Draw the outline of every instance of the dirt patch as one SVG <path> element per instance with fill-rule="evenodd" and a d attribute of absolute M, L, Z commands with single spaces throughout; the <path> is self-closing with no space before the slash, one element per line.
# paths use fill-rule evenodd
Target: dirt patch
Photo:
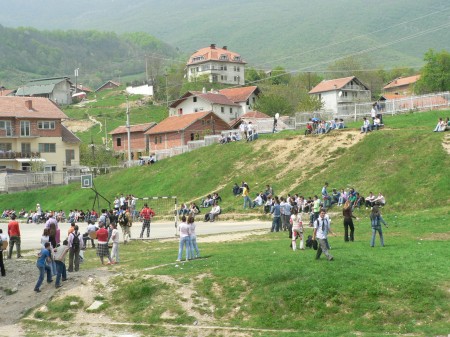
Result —
<path fill-rule="evenodd" d="M 89 120 L 65 120 L 63 123 L 64 126 L 72 132 L 75 133 L 80 132 L 84 132 L 90 129 L 90 128 L 96 124 L 93 121 Z"/>
<path fill-rule="evenodd" d="M 447 133 L 444 137 L 443 143 L 442 144 L 447 153 L 450 155 L 450 134 Z"/>
<path fill-rule="evenodd" d="M 306 161 L 309 167 L 318 167 L 326 161 L 336 159 L 347 149 L 358 143 L 366 135 L 354 130 L 336 130 L 329 134 L 312 136 L 299 136 L 288 139 L 268 140 L 259 140 L 253 144 L 255 150 L 260 150 L 264 148 L 271 152 L 270 162 L 274 161 L 276 162 L 285 163 L 282 170 L 278 171 L 275 177 L 276 180 L 280 179 L 293 170 Z M 315 175 L 322 171 L 318 170 L 312 175 L 306 170 L 301 170 L 299 175 L 291 186 L 297 186 L 307 175 L 310 179 Z M 288 191 L 280 191 L 276 193 L 282 195 L 288 193 Z M 269 160 L 265 163 L 261 165 L 267 165 Z"/>

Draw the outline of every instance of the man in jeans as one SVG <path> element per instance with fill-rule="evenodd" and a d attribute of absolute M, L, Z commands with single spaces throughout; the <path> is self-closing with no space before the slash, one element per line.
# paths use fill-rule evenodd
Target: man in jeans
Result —
<path fill-rule="evenodd" d="M 17 258 L 21 258 L 21 238 L 20 229 L 18 221 L 14 220 L 16 219 L 16 215 L 14 213 L 11 217 L 11 221 L 8 224 L 8 235 L 10 239 L 9 244 L 9 248 L 8 259 L 11 259 L 13 250 L 14 244 L 16 244 Z"/>
<path fill-rule="evenodd" d="M 80 250 L 83 249 L 84 245 L 83 246 L 84 241 L 83 240 L 82 235 L 79 231 L 78 225 L 75 225 L 74 230 L 68 237 L 69 253 L 69 267 L 67 271 L 72 272 L 75 270 L 75 272 L 79 271 L 79 258 Z M 78 238 L 78 240 L 76 239 L 74 238 Z"/>
<path fill-rule="evenodd" d="M 323 208 L 320 212 L 319 217 L 314 221 L 314 225 L 313 240 L 317 239 L 318 243 L 318 247 L 316 257 L 317 261 L 319 259 L 323 251 L 329 261 L 334 260 L 333 256 L 329 253 L 328 248 L 328 244 L 327 237 L 328 233 L 333 234 L 330 226 L 331 220 L 326 216 L 326 212 Z"/>

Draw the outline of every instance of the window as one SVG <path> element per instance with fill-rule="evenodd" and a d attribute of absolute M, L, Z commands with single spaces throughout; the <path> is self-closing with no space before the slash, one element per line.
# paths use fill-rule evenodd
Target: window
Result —
<path fill-rule="evenodd" d="M 117 147 L 121 147 L 122 146 L 121 142 L 121 138 L 119 137 L 117 138 L 116 139 L 116 145 Z"/>
<path fill-rule="evenodd" d="M 194 112 L 198 112 L 198 108 L 196 108 L 195 107 Z"/>
<path fill-rule="evenodd" d="M 31 130 L 30 123 L 29 121 L 21 121 L 20 124 L 21 136 L 24 137 L 30 136 L 31 132 L 29 131 Z"/>
<path fill-rule="evenodd" d="M 224 113 L 224 109 L 226 108 L 222 107 L 221 108 L 221 113 Z"/>
<path fill-rule="evenodd" d="M 197 102 L 197 97 L 195 95 L 193 98 L 193 102 Z"/>
<path fill-rule="evenodd" d="M 56 170 L 56 165 L 48 165 L 44 166 L 44 172 L 55 172 Z"/>
<path fill-rule="evenodd" d="M 227 76 L 225 76 L 221 75 L 221 80 L 226 81 L 227 80 Z"/>
<path fill-rule="evenodd" d="M 31 152 L 31 144 L 29 143 L 21 143 L 21 150 L 22 154 L 30 154 Z"/>
<path fill-rule="evenodd" d="M 6 152 L 7 151 L 11 151 L 12 149 L 12 143 L 0 143 L 0 151 Z"/>
<path fill-rule="evenodd" d="M 231 111 L 229 111 L 231 115 L 233 112 L 233 108 L 229 107 L 231 108 L 229 110 Z"/>
<path fill-rule="evenodd" d="M 51 130 L 55 129 L 55 121 L 38 121 L 38 129 L 47 129 Z"/>
<path fill-rule="evenodd" d="M 247 99 L 246 104 L 247 106 L 250 105 L 249 99 Z"/>
<path fill-rule="evenodd" d="M 193 141 L 194 141 L 195 137 L 194 133 L 191 133 L 190 136 L 190 140 Z"/>
<path fill-rule="evenodd" d="M 66 157 L 66 165 L 71 165 L 72 160 L 76 159 L 75 158 L 75 150 L 71 149 L 66 149 L 65 153 Z"/>
<path fill-rule="evenodd" d="M 234 56 L 233 59 L 235 61 L 240 61 L 241 59 L 241 57 L 239 56 Z"/>
<path fill-rule="evenodd" d="M 44 153 L 55 153 L 56 151 L 56 144 L 54 143 L 39 143 L 39 152 Z"/>
<path fill-rule="evenodd" d="M 5 130 L 5 135 L 8 136 L 12 136 L 13 131 L 11 125 L 11 121 L 0 121 L 0 129 Z"/>
<path fill-rule="evenodd" d="M 221 57 L 218 59 L 223 60 L 227 60 L 228 59 L 227 55 L 223 54 L 219 56 Z"/>
<path fill-rule="evenodd" d="M 154 143 L 157 144 L 158 142 L 158 137 L 156 136 L 154 140 Z"/>

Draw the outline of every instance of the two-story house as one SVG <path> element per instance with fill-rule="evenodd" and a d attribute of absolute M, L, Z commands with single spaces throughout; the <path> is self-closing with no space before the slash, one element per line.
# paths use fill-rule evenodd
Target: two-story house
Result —
<path fill-rule="evenodd" d="M 132 154 L 135 154 L 135 158 L 137 158 L 145 154 L 145 155 L 149 153 L 149 138 L 145 133 L 150 129 L 156 125 L 155 121 L 150 123 L 138 124 L 130 126 L 130 149 Z M 126 126 L 120 126 L 113 130 L 109 133 L 112 137 L 113 143 L 113 148 L 114 152 L 126 154 L 128 150 L 128 131 Z"/>
<path fill-rule="evenodd" d="M 199 76 L 207 76 L 210 83 L 214 83 L 235 84 L 239 85 L 244 83 L 245 75 L 245 66 L 246 62 L 242 60 L 241 55 L 228 50 L 226 46 L 219 48 L 213 43 L 209 47 L 203 48 L 191 55 L 186 65 L 188 82 L 194 82 Z"/>
<path fill-rule="evenodd" d="M 15 95 L 18 96 L 39 97 L 43 97 L 47 98 L 51 100 L 55 103 L 59 105 L 67 105 L 72 103 L 72 83 L 68 77 L 55 77 L 53 78 L 48 78 L 32 80 L 22 87 L 18 88 Z"/>
<path fill-rule="evenodd" d="M 47 98 L 35 97 L 26 97 L 2 96 L 0 100 L 0 168 L 22 170 L 26 171 L 33 169 L 45 171 L 60 171 L 73 166 L 79 166 L 80 154 L 79 148 L 80 140 L 62 124 L 62 120 L 69 118 L 55 104 Z"/>
<path fill-rule="evenodd" d="M 250 86 L 248 87 L 230 88 L 217 91 L 212 91 L 208 92 L 204 90 L 202 92 L 194 91 L 189 91 L 170 105 L 169 116 L 189 114 L 204 111 L 211 111 L 213 112 L 228 123 L 238 118 L 249 111 L 252 111 L 260 91 L 257 86 Z"/>
<path fill-rule="evenodd" d="M 370 102 L 371 98 L 371 93 L 370 89 L 354 76 L 348 77 L 322 81 L 309 92 L 309 94 L 317 96 L 324 104 L 323 110 L 331 111 L 335 114 L 343 113 L 349 109 L 349 105 L 357 103 Z"/>

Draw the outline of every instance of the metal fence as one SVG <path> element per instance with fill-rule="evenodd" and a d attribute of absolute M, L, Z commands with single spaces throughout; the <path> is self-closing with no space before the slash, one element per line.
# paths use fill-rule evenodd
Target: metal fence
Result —
<path fill-rule="evenodd" d="M 450 107 L 450 92 L 449 92 L 403 97 L 395 99 L 391 99 L 384 101 L 380 101 L 381 111 L 384 114 L 393 115 L 413 111 L 425 111 L 435 109 Z M 329 111 L 303 112 L 296 113 L 295 118 L 295 124 L 297 128 L 305 126 L 309 119 L 315 117 L 324 120 L 328 120 L 336 118 L 341 118 L 346 121 L 351 120 L 356 120 L 366 116 L 370 116 L 373 102 L 366 102 L 364 103 L 355 103 L 339 104 L 337 112 Z"/>
<path fill-rule="evenodd" d="M 68 183 L 68 176 L 66 172 L 26 172 L 28 173 L 8 174 L 4 174 L 0 175 L 0 192 L 7 193 L 21 191 L 58 185 L 63 185 Z"/>

